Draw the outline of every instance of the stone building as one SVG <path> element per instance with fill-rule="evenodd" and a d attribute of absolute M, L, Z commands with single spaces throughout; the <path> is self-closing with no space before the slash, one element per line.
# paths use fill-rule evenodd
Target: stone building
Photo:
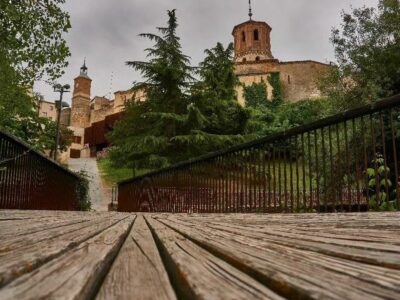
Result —
<path fill-rule="evenodd" d="M 269 83 L 268 79 L 273 73 L 279 74 L 284 101 L 296 101 L 321 97 L 321 93 L 317 86 L 317 82 L 321 75 L 329 70 L 330 65 L 311 60 L 282 62 L 273 56 L 271 48 L 271 34 L 272 28 L 265 22 L 253 21 L 250 7 L 249 20 L 234 27 L 232 33 L 234 40 L 234 49 L 235 71 L 241 83 L 237 88 L 238 101 L 242 105 L 246 105 L 243 93 L 243 85 L 246 86 L 262 82 L 266 83 L 268 99 L 272 99 L 273 88 Z M 114 99 L 98 96 L 91 98 L 91 79 L 88 75 L 88 69 L 84 63 L 80 70 L 80 74 L 74 80 L 74 85 L 71 109 L 63 110 L 61 117 L 63 124 L 67 124 L 74 133 L 74 138 L 69 155 L 73 157 L 87 157 L 107 146 L 106 134 L 112 129 L 115 122 L 122 117 L 127 103 L 131 101 L 146 101 L 146 94 L 142 91 L 118 91 L 114 93 Z"/>
<path fill-rule="evenodd" d="M 38 113 L 40 117 L 48 118 L 49 119 L 55 122 L 57 119 L 57 111 L 54 102 L 44 101 L 46 100 L 40 100 L 38 106 Z"/>
<path fill-rule="evenodd" d="M 234 27 L 232 34 L 234 38 L 234 49 L 235 71 L 241 83 L 246 86 L 262 82 L 266 83 L 268 99 L 272 99 L 272 88 L 268 81 L 268 77 L 273 73 L 278 73 L 281 83 L 283 96 L 284 100 L 293 102 L 305 99 L 313 99 L 321 97 L 321 93 L 317 86 L 317 82 L 321 75 L 329 69 L 330 65 L 315 61 L 310 60 L 302 61 L 281 62 L 273 56 L 271 49 L 271 40 L 270 36 L 272 29 L 266 22 L 254 21 L 252 18 L 251 7 L 249 13 L 249 20 Z M 237 93 L 239 104 L 245 105 L 245 100 L 243 94 L 243 86 L 237 87 Z"/>
<path fill-rule="evenodd" d="M 63 110 L 61 117 L 62 123 L 68 126 L 74 133 L 73 142 L 69 151 L 69 156 L 74 158 L 81 157 L 88 157 L 96 152 L 100 150 L 108 144 L 105 136 L 108 131 L 112 129 L 113 124 L 123 115 L 126 105 L 130 101 L 145 101 L 145 94 L 141 91 L 136 92 L 128 91 L 118 91 L 114 93 L 114 99 L 112 100 L 105 97 L 96 96 L 91 99 L 91 85 L 92 81 L 88 74 L 88 69 L 84 63 L 80 70 L 80 74 L 74 79 L 74 86 L 72 96 L 72 104 L 70 110 Z"/>

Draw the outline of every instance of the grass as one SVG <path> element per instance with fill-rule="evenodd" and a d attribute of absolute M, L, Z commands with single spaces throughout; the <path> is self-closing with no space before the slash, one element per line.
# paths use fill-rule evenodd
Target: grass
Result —
<path fill-rule="evenodd" d="M 117 168 L 113 167 L 109 159 L 105 158 L 98 161 L 98 166 L 102 177 L 108 184 L 112 185 L 118 182 L 132 178 L 152 171 L 148 169 L 136 170 L 135 176 L 132 169 L 128 168 Z M 286 190 L 290 189 L 290 163 L 286 162 L 282 162 L 276 161 L 275 168 L 275 181 L 276 186 L 277 190 L 280 182 L 281 188 Z M 303 181 L 303 172 L 302 167 L 300 162 L 298 163 L 299 181 L 299 190 L 302 191 L 304 186 Z M 255 180 L 249 185 L 255 186 L 264 184 L 260 177 L 254 177 L 254 169 L 250 172 L 249 170 L 248 176 L 253 176 Z M 297 189 L 296 174 L 296 164 L 292 162 L 293 189 Z M 310 187 L 310 177 L 308 173 L 308 169 L 306 166 L 305 179 L 305 187 L 308 191 Z M 270 167 L 271 185 L 273 184 L 273 178 L 272 163 Z M 286 186 L 285 188 L 284 174 L 286 168 Z M 315 179 L 313 179 L 313 189 L 316 186 Z M 280 181 L 278 175 L 279 173 L 279 168 L 281 172 Z M 235 177 L 240 175 L 236 172 Z M 258 165 L 253 167 L 257 169 Z M 206 177 L 210 177 L 209 173 Z"/>
<path fill-rule="evenodd" d="M 106 158 L 97 161 L 98 167 L 100 171 L 100 173 L 102 177 L 108 184 L 112 185 L 117 183 L 118 182 L 129 179 L 134 177 L 134 173 L 132 169 L 130 168 L 117 168 L 113 166 L 112 165 L 110 160 Z M 150 170 L 136 170 L 135 176 L 139 176 L 143 174 L 152 171 Z"/>

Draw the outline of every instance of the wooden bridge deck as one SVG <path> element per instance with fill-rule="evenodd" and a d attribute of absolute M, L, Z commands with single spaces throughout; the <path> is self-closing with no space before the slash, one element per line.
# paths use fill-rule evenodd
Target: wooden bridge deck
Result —
<path fill-rule="evenodd" d="M 0 211 L 0 299 L 219 299 L 400 299 L 400 213 L 265 215 L 191 215 L 98 213 L 17 211 Z"/>

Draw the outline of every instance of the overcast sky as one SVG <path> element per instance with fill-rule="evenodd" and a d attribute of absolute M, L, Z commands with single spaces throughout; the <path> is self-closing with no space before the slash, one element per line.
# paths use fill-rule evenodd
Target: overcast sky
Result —
<path fill-rule="evenodd" d="M 204 57 L 204 49 L 213 47 L 219 41 L 225 45 L 232 41 L 231 33 L 234 26 L 248 19 L 248 0 L 67 0 L 65 8 L 71 15 L 72 28 L 66 36 L 72 55 L 69 59 L 69 65 L 64 76 L 58 81 L 63 84 L 68 83 L 72 86 L 73 80 L 79 73 L 84 57 L 86 57 L 89 75 L 92 79 L 92 96 L 109 96 L 111 91 L 130 89 L 134 80 L 140 80 L 140 74 L 125 65 L 126 60 L 145 60 L 144 48 L 152 45 L 145 39 L 138 37 L 139 33 L 150 32 L 155 33 L 155 27 L 165 25 L 167 20 L 166 10 L 176 8 L 179 26 L 178 33 L 181 38 L 184 52 L 192 58 L 192 64 L 197 65 Z M 350 7 L 377 6 L 377 0 L 252 0 L 254 20 L 267 22 L 272 28 L 271 38 L 272 52 L 275 58 L 283 61 L 312 59 L 323 62 L 334 61 L 333 50 L 329 40 L 331 29 L 341 24 L 340 13 L 342 9 L 349 11 Z M 44 95 L 46 100 L 52 101 L 58 97 L 47 84 L 39 82 L 34 89 Z M 66 100 L 70 101 L 71 95 L 67 93 Z"/>

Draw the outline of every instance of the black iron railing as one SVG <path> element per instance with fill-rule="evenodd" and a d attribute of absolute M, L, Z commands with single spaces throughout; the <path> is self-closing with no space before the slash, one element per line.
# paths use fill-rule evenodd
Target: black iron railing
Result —
<path fill-rule="evenodd" d="M 271 135 L 261 139 L 208 155 L 119 183 L 118 210 L 123 211 L 131 211 L 215 213 L 238 212 L 320 212 L 382 210 L 397 210 L 400 206 L 398 150 L 400 127 L 400 95 L 306 125 L 283 132 Z"/>
<path fill-rule="evenodd" d="M 53 161 L 47 158 L 21 141 L 5 133 L 0 132 L 0 209 L 26 209 L 49 210 L 80 210 L 79 199 L 79 191 L 81 178 Z"/>

